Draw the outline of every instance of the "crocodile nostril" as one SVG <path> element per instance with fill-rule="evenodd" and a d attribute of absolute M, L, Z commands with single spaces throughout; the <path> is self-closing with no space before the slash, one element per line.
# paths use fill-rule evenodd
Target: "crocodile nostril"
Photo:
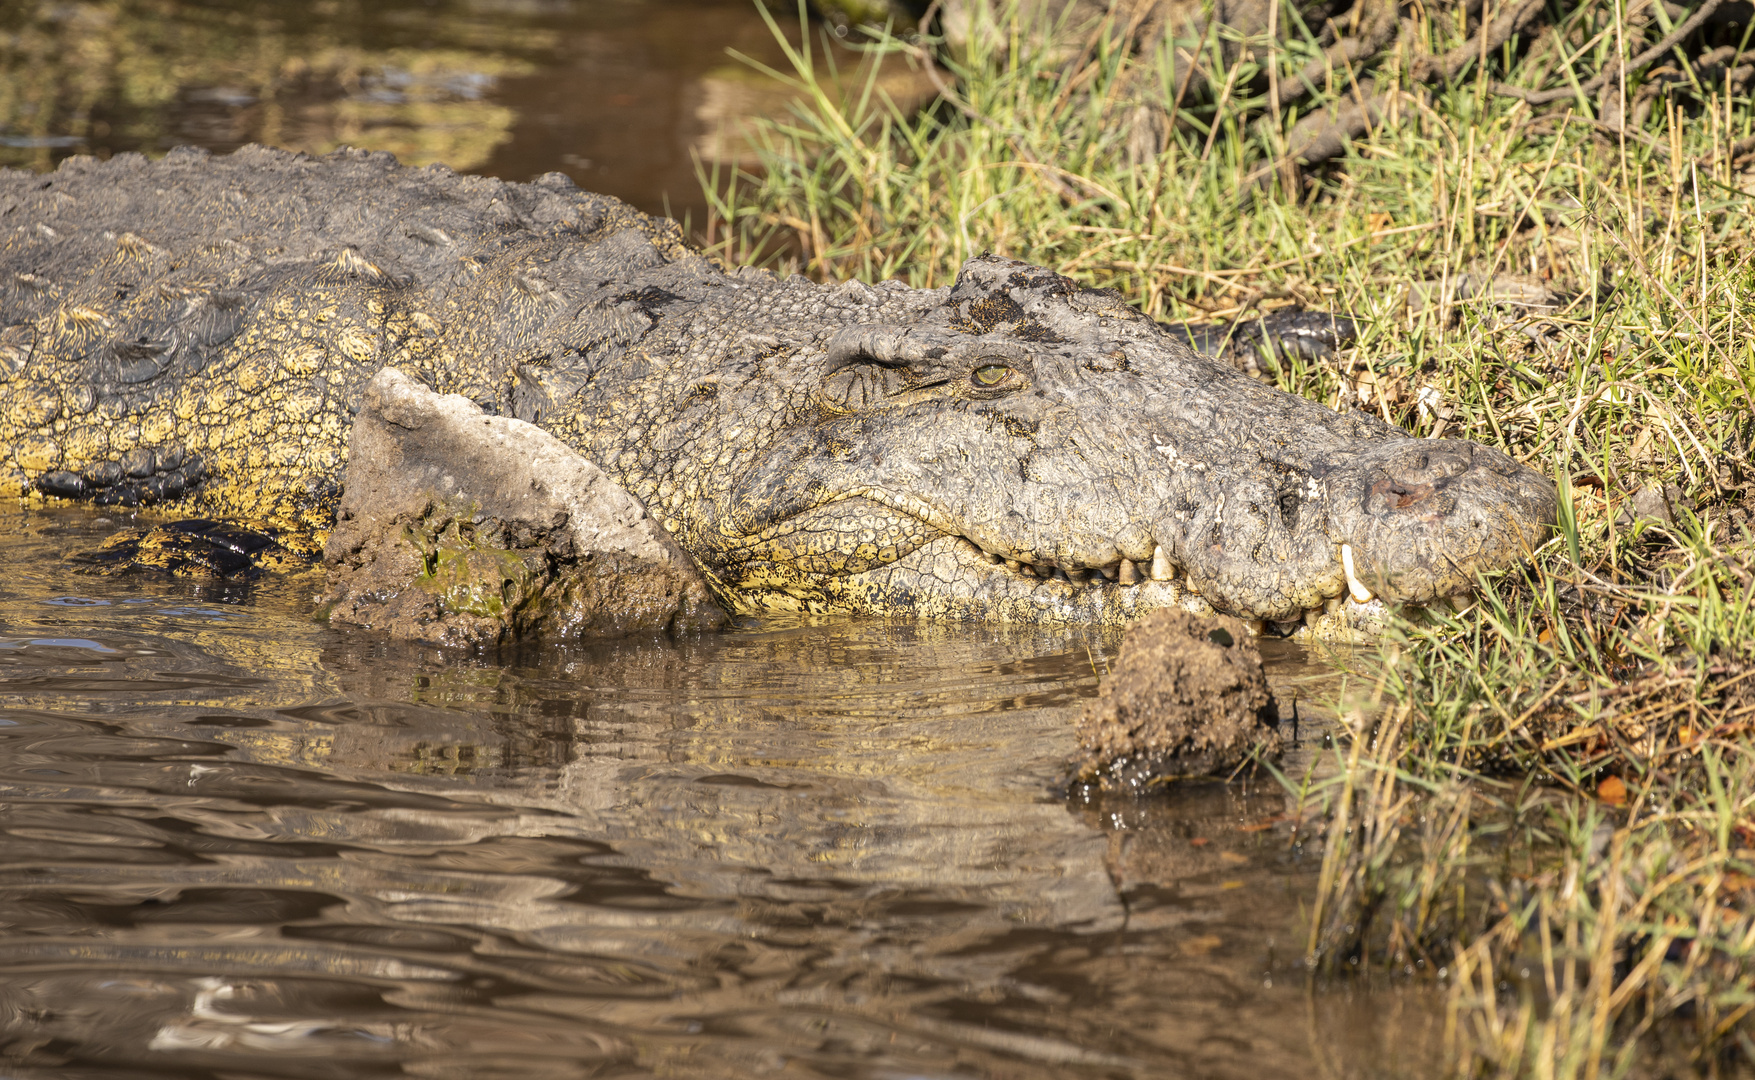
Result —
<path fill-rule="evenodd" d="M 1391 509 L 1404 509 L 1428 498 L 1436 491 L 1436 486 L 1430 483 L 1414 485 L 1405 485 L 1393 479 L 1386 478 L 1373 485 L 1371 492 L 1373 499 L 1381 499 Z"/>

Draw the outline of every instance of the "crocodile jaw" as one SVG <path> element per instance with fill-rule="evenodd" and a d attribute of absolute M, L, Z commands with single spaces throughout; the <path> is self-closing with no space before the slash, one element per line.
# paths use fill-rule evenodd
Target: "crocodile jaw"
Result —
<path fill-rule="evenodd" d="M 1206 615 L 1215 609 L 1184 580 L 1156 580 L 1144 576 L 1132 581 L 1112 580 L 1098 571 L 1068 573 L 1045 565 L 1040 575 L 1026 563 L 1014 570 L 962 537 L 943 536 L 885 565 L 857 573 L 815 580 L 810 584 L 749 581 L 739 585 L 732 595 L 737 612 L 746 616 L 781 610 L 813 614 L 834 613 L 967 621 L 1079 626 L 1124 626 L 1154 610 L 1174 607 Z M 1288 636 L 1307 633 L 1314 638 L 1343 641 L 1379 634 L 1393 607 L 1376 598 L 1366 603 L 1351 602 L 1343 595 L 1299 613 L 1295 619 L 1275 621 L 1245 618 L 1245 626 L 1257 634 Z"/>
<path fill-rule="evenodd" d="M 740 607 L 911 614 L 1027 622 L 1124 622 L 1159 607 L 1180 606 L 1295 627 L 1344 616 L 1350 628 L 1371 620 L 1359 603 L 1423 604 L 1469 593 L 1479 574 L 1504 570 L 1539 545 L 1556 515 L 1554 485 L 1495 450 L 1465 441 L 1416 439 L 1384 428 L 1357 439 L 1332 429 L 1343 419 L 1313 403 L 1278 395 L 1311 420 L 1311 450 L 1267 460 L 1249 443 L 1191 448 L 1194 439 L 1144 409 L 1118 410 L 1107 432 L 1044 422 L 1036 429 L 1047 447 L 1087 447 L 1081 456 L 1038 447 L 1028 459 L 990 434 L 990 413 L 970 410 L 890 417 L 894 444 L 926 446 L 924 454 L 843 455 L 827 463 L 808 454 L 788 454 L 789 467 L 766 474 L 775 490 L 834 492 L 829 501 L 801 508 L 744 539 L 721 578 Z M 1104 433 L 1112 447 L 1184 448 L 1170 463 L 1123 449 L 1099 472 L 1094 468 Z M 1020 460 L 1069 479 L 1051 481 L 1027 476 Z"/>

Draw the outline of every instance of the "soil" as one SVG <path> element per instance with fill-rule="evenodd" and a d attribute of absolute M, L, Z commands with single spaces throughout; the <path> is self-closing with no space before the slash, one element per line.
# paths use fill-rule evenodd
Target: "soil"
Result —
<path fill-rule="evenodd" d="M 1076 781 L 1111 791 L 1142 792 L 1150 786 L 1175 779 L 1229 774 L 1257 755 L 1277 756 L 1282 747 L 1277 705 L 1268 687 L 1260 652 L 1240 621 L 1226 617 L 1198 616 L 1181 610 L 1160 610 L 1139 621 L 1126 635 L 1112 673 L 1085 708 L 1077 733 L 1083 756 L 1077 763 Z"/>

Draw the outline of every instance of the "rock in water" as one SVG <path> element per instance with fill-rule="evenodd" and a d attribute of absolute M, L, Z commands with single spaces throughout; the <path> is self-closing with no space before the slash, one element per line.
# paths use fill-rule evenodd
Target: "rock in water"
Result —
<path fill-rule="evenodd" d="M 506 642 L 540 633 L 547 639 L 590 638 L 719 627 L 727 619 L 689 559 L 634 497 L 585 458 L 540 428 L 516 419 L 488 415 L 466 397 L 436 394 L 394 368 L 385 368 L 370 381 L 351 434 L 343 500 L 323 555 L 328 577 L 322 602 L 331 621 L 372 627 L 399 639 L 466 645 Z"/>
<path fill-rule="evenodd" d="M 1267 683 L 1259 650 L 1239 620 L 1166 609 L 1149 614 L 1128 631 L 1110 677 L 1103 682 L 1096 699 L 1087 703 L 1077 733 L 1084 756 L 1078 763 L 1077 780 L 1109 790 L 1139 792 L 1156 782 L 1231 772 L 1256 750 L 1273 757 L 1281 750 L 1278 710 Z"/>

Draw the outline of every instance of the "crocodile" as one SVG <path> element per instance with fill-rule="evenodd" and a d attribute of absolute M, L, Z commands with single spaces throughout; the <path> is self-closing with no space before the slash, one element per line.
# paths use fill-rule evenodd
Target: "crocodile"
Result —
<path fill-rule="evenodd" d="M 183 148 L 162 157 L 69 158 L 53 173 L 0 172 L 0 497 L 30 503 L 66 499 L 274 523 L 292 535 L 320 538 L 334 522 L 353 417 L 365 382 L 386 365 L 495 414 L 535 423 L 601 467 L 649 508 L 731 611 L 840 612 L 1044 623 L 1122 624 L 1159 607 L 1209 608 L 1286 629 L 1342 616 L 1357 604 L 1427 604 L 1467 594 L 1483 574 L 1511 567 L 1544 539 L 1556 516 L 1555 484 L 1496 450 L 1467 440 L 1417 438 L 1363 412 L 1338 412 L 1267 384 L 1134 309 L 1115 291 L 1085 289 L 1052 270 L 992 253 L 969 259 L 947 287 L 822 282 L 718 263 L 687 243 L 678 226 L 549 174 L 526 184 L 399 165 L 390 154 L 345 150 L 318 158 L 250 145 L 223 157 Z"/>

